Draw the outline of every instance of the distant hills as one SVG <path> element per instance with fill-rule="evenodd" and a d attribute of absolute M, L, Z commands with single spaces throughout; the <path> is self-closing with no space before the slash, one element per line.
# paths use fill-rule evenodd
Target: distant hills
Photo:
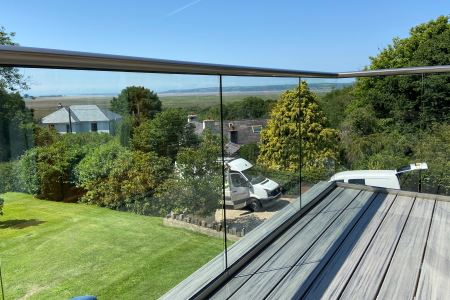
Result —
<path fill-rule="evenodd" d="M 223 87 L 223 92 L 231 93 L 252 92 L 278 92 L 294 88 L 297 84 L 283 84 L 279 85 L 252 86 L 231 86 Z M 210 87 L 206 88 L 182 89 L 176 89 L 160 92 L 157 94 L 186 94 L 209 93 L 215 93 L 219 92 L 219 87 Z M 334 89 L 340 89 L 351 85 L 354 83 L 310 83 L 309 86 L 312 91 L 317 92 L 328 92 Z"/>

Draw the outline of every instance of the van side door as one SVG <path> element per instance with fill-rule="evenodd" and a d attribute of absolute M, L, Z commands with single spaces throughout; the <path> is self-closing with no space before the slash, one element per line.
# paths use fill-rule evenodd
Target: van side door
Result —
<path fill-rule="evenodd" d="M 249 184 L 245 178 L 241 174 L 237 172 L 229 172 L 228 184 L 230 192 L 230 199 L 235 209 L 236 208 L 243 208 L 246 204 L 246 200 L 250 197 Z"/>

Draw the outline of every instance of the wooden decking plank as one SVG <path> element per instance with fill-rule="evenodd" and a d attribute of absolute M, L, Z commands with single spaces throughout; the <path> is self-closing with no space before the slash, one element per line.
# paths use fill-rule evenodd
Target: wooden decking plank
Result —
<path fill-rule="evenodd" d="M 249 279 L 251 275 L 257 272 L 267 261 L 269 259 L 294 236 L 300 231 L 317 215 L 325 208 L 331 204 L 336 197 L 345 190 L 342 188 L 336 188 L 304 216 L 282 235 L 272 243 L 261 253 L 255 258 L 228 282 L 211 296 L 211 299 L 225 299 L 233 293 L 230 291 L 235 291 Z"/>
<path fill-rule="evenodd" d="M 401 234 L 414 202 L 413 198 L 405 196 L 397 196 L 396 201 L 389 211 L 386 217 L 372 240 L 353 274 L 350 279 L 341 296 L 344 299 L 371 299 L 375 298 L 396 247 L 400 238 Z"/>
<path fill-rule="evenodd" d="M 428 239 L 421 271 L 417 288 L 416 299 L 450 299 L 450 202 L 437 201 L 435 205 L 433 217 Z"/>
<path fill-rule="evenodd" d="M 248 265 L 241 271 L 236 275 L 246 275 L 255 273 L 256 271 L 281 248 L 303 229 L 314 217 L 320 213 L 333 202 L 334 199 L 342 193 L 345 190 L 341 188 L 337 188 L 318 204 L 307 214 L 303 217 L 290 228 L 281 236 L 270 245 Z"/>
<path fill-rule="evenodd" d="M 435 200 L 425 199 L 416 199 L 416 200 L 390 264 L 380 290 L 378 294 L 378 298 L 383 299 L 412 299 L 414 295 L 426 242 Z"/>
<path fill-rule="evenodd" d="M 296 265 L 296 267 L 290 270 L 286 277 L 282 281 L 271 293 L 267 299 L 293 298 L 298 299 L 305 293 L 309 285 L 311 284 L 345 238 L 359 219 L 373 203 L 374 195 L 372 192 L 364 191 L 351 203 L 352 208 L 348 207 L 333 223 L 314 244 Z"/>
<path fill-rule="evenodd" d="M 347 189 L 337 196 L 334 201 L 318 214 L 298 233 L 266 262 L 258 271 L 258 272 L 292 266 L 299 260 L 327 228 L 358 195 L 361 191 Z"/>
<path fill-rule="evenodd" d="M 391 195 L 380 193 L 372 202 L 372 204 L 355 226 L 343 242 L 316 279 L 311 285 L 306 296 L 307 299 L 337 299 L 351 274 L 356 267 L 357 263 L 370 242 L 374 234 L 385 217 L 391 206 L 395 200 L 395 195 Z"/>
<path fill-rule="evenodd" d="M 343 191 L 332 203 L 335 208 L 328 212 L 321 212 L 296 235 L 267 261 L 258 271 L 258 272 L 247 280 L 236 292 L 230 299 L 241 299 L 247 297 L 255 288 L 259 289 L 257 294 L 263 294 L 267 295 L 278 283 L 277 279 L 282 279 L 289 270 L 289 268 L 295 265 L 314 243 L 333 222 L 358 195 L 361 191 L 348 189 Z M 277 270 L 276 274 L 278 278 L 272 278 L 271 270 Z"/>

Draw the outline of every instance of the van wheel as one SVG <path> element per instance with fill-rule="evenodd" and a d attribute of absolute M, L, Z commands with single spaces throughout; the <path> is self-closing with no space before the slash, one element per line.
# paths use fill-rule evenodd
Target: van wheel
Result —
<path fill-rule="evenodd" d="M 258 199 L 252 199 L 252 200 L 249 205 L 250 210 L 254 212 L 258 212 L 262 210 L 262 206 Z"/>

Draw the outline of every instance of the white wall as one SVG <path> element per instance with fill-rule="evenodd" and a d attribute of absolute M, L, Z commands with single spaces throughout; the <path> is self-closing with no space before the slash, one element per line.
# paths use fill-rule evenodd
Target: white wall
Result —
<path fill-rule="evenodd" d="M 81 122 L 79 123 L 72 123 L 72 131 L 73 133 L 82 132 L 90 132 L 91 130 L 91 123 L 93 122 Z M 104 133 L 110 133 L 110 126 L 108 121 L 103 121 L 101 122 L 97 122 L 97 132 Z M 55 128 L 57 132 L 62 134 L 66 133 L 66 124 L 54 124 Z"/>

